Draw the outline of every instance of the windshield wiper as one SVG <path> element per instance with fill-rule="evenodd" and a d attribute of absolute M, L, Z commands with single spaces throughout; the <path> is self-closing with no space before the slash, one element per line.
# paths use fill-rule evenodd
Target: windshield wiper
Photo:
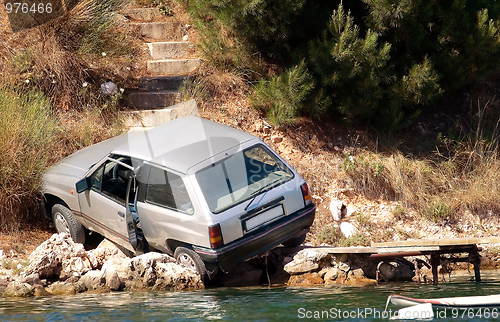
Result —
<path fill-rule="evenodd" d="M 244 211 L 248 211 L 247 210 L 249 207 L 254 201 L 259 194 L 263 191 L 264 191 L 264 189 L 269 187 L 271 185 L 267 185 L 263 187 L 252 194 L 254 196 L 251 201 L 250 201 L 244 209 Z M 268 191 L 264 192 L 267 193 L 267 192 Z"/>

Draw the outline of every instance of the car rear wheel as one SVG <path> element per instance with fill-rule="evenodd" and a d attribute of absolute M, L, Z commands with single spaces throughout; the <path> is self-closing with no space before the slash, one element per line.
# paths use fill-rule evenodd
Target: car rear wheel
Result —
<path fill-rule="evenodd" d="M 55 204 L 52 209 L 52 215 L 56 230 L 59 233 L 66 233 L 70 235 L 74 242 L 85 244 L 85 229 L 70 210 L 66 207 L 60 204 Z"/>
<path fill-rule="evenodd" d="M 178 262 L 199 273 L 204 282 L 207 275 L 206 267 L 204 263 L 198 254 L 192 250 L 184 247 L 178 247 L 175 249 L 174 256 Z"/>
<path fill-rule="evenodd" d="M 306 234 L 304 234 L 297 237 L 292 238 L 282 243 L 284 247 L 295 247 L 299 246 L 304 242 L 306 238 Z"/>

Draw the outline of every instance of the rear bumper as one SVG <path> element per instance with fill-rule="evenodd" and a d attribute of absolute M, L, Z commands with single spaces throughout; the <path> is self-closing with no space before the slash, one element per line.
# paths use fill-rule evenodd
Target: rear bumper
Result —
<path fill-rule="evenodd" d="M 222 247 L 215 249 L 194 246 L 193 248 L 198 254 L 208 267 L 224 267 L 253 257 L 277 246 L 287 240 L 296 236 L 312 225 L 315 215 L 315 207 L 313 204 L 300 210 L 258 230 L 245 236 Z"/>

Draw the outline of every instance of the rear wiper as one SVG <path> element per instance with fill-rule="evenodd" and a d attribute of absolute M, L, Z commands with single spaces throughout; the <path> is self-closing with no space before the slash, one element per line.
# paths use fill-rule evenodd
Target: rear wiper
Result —
<path fill-rule="evenodd" d="M 264 187 L 260 189 L 253 193 L 254 197 L 252 199 L 247 205 L 244 209 L 244 211 L 248 211 L 247 210 L 252 203 L 253 203 L 256 198 L 260 193 L 261 192 L 268 186 L 264 186 Z M 268 191 L 264 192 L 267 193 L 267 192 Z"/>

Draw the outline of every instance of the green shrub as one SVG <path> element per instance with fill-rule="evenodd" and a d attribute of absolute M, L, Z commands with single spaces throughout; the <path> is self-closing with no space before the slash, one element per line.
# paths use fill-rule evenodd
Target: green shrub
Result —
<path fill-rule="evenodd" d="M 424 217 L 436 223 L 442 223 L 449 218 L 453 211 L 453 209 L 445 203 L 443 202 L 435 202 L 430 204 L 427 208 L 423 210 L 423 213 Z"/>
<path fill-rule="evenodd" d="M 276 125 L 285 125 L 294 123 L 299 115 L 304 101 L 314 87 L 314 83 L 306 68 L 304 60 L 301 63 L 286 71 L 280 75 L 272 78 L 270 81 L 260 80 L 254 88 L 254 92 L 250 96 L 250 103 L 252 107 L 265 111 L 267 116 L 272 123 Z"/>
<path fill-rule="evenodd" d="M 338 242 L 337 241 L 344 237 L 339 227 L 331 226 L 326 226 L 322 228 L 321 228 L 317 234 L 317 237 L 320 242 L 324 242 L 329 244 L 334 245 Z"/>
<path fill-rule="evenodd" d="M 345 237 L 341 231 L 339 227 L 329 226 L 325 227 L 318 232 L 317 237 L 320 242 L 324 242 L 336 247 L 364 246 L 370 246 L 370 239 L 365 235 L 361 233 L 357 233 L 349 237 Z"/>
<path fill-rule="evenodd" d="M 357 233 L 349 237 L 344 237 L 340 239 L 337 243 L 336 247 L 341 247 L 362 246 L 369 246 L 370 244 L 370 239 L 365 235 L 361 233 Z"/>
<path fill-rule="evenodd" d="M 366 226 L 368 223 L 370 219 L 370 215 L 369 214 L 365 214 L 361 212 L 358 212 L 355 214 L 356 220 L 361 226 Z"/>
<path fill-rule="evenodd" d="M 233 1 L 217 0 L 181 0 L 193 19 L 193 23 L 200 34 L 200 50 L 211 65 L 228 70 L 239 68 L 249 68 L 261 72 L 261 59 L 279 59 L 284 55 L 289 55 L 293 45 L 289 42 L 297 40 L 292 35 L 299 33 L 311 37 L 307 32 L 314 21 L 309 20 L 305 23 L 300 23 L 301 14 L 305 12 L 307 0 L 288 0 L 280 1 L 258 0 L 237 0 Z M 294 59 L 295 63 L 300 60 Z"/>
<path fill-rule="evenodd" d="M 499 27 L 500 7 L 498 3 L 486 0 L 469 1 L 465 0 L 451 1 L 411 1 L 377 0 L 363 0 L 369 8 L 369 15 L 366 21 L 369 27 L 381 34 L 381 38 L 393 44 L 393 60 L 397 69 L 402 70 L 410 68 L 417 61 L 423 61 L 424 56 L 429 59 L 437 73 L 441 75 L 439 82 L 440 86 L 449 94 L 460 87 L 483 79 L 498 70 L 500 63 L 496 58 L 500 51 L 500 31 Z"/>
<path fill-rule="evenodd" d="M 411 64 L 403 69 L 404 73 L 398 72 L 394 67 L 394 59 L 390 56 L 394 46 L 388 41 L 381 41 L 380 33 L 370 29 L 362 33 L 362 28 L 355 24 L 355 18 L 349 10 L 346 14 L 342 3 L 334 12 L 322 37 L 318 40 L 312 41 L 309 46 L 309 53 L 315 74 L 320 81 L 320 87 L 326 90 L 320 94 L 326 92 L 335 111 L 347 116 L 350 121 L 361 118 L 376 120 L 380 124 L 393 126 L 399 126 L 406 117 L 418 114 L 418 108 L 432 102 L 440 92 L 437 74 L 433 69 L 431 61 L 426 57 L 422 57 Z"/>

